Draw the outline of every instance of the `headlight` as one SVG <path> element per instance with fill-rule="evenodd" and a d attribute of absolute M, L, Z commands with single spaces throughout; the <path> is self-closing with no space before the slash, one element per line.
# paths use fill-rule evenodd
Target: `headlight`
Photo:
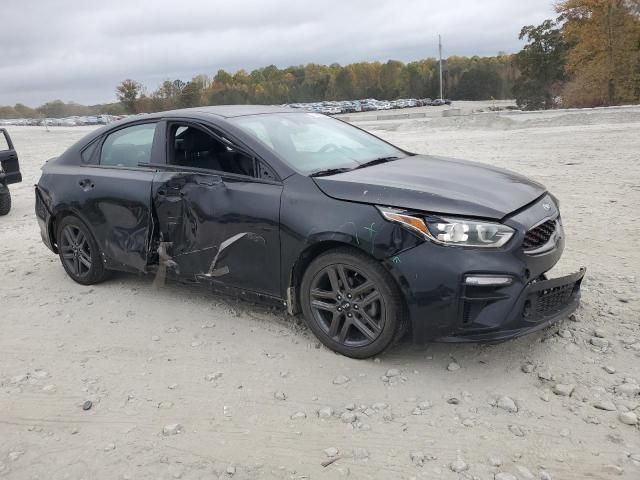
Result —
<path fill-rule="evenodd" d="M 436 243 L 444 245 L 453 245 L 485 248 L 490 247 L 495 248 L 503 246 L 511 239 L 515 232 L 512 228 L 499 223 L 448 217 L 440 217 L 424 215 L 414 215 L 401 210 L 390 209 L 381 207 L 380 210 L 385 219 L 401 224 L 407 228 Z"/>

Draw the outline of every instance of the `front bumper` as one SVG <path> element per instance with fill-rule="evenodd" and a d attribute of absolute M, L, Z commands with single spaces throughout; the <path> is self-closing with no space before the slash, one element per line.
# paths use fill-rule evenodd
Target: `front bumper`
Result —
<path fill-rule="evenodd" d="M 564 232 L 560 221 L 551 242 L 542 249 L 532 253 L 523 249 L 523 241 L 529 230 L 547 215 L 558 215 L 557 211 L 540 208 L 542 204 L 551 202 L 549 197 L 544 197 L 539 202 L 503 221 L 517 232 L 513 240 L 503 247 L 494 249 L 479 249 L 443 246 L 427 241 L 385 261 L 384 265 L 394 277 L 404 295 L 409 315 L 413 339 L 418 343 L 430 341 L 461 342 L 497 342 L 524 335 L 543 328 L 573 312 L 579 304 L 581 283 L 585 274 L 585 269 L 564 277 L 548 280 L 545 274 L 560 260 L 564 247 Z M 469 282 L 467 277 L 489 277 L 508 278 L 509 282 L 491 285 Z"/>
<path fill-rule="evenodd" d="M 465 331 L 464 327 L 451 335 L 437 339 L 443 342 L 480 342 L 487 343 L 503 341 L 525 335 L 542 329 L 569 315 L 578 308 L 580 297 L 580 288 L 586 269 L 582 268 L 577 272 L 563 277 L 546 280 L 534 281 L 525 288 L 515 304 L 510 314 L 497 327 L 482 329 L 472 329 Z M 483 303 L 487 300 L 480 295 L 476 297 L 468 297 L 463 299 L 464 307 L 468 313 L 474 303 Z M 463 321 L 472 322 L 467 317 Z"/>

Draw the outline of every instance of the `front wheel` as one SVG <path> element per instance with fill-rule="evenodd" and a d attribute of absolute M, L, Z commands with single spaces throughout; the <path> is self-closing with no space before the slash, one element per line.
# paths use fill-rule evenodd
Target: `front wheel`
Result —
<path fill-rule="evenodd" d="M 405 314 L 402 299 L 398 288 L 388 272 L 375 260 L 355 250 L 347 249 L 339 249 L 321 255 L 311 262 L 304 275 L 301 285 L 301 304 L 306 323 L 323 344 L 335 351 L 351 358 L 366 358 L 379 354 L 403 335 Z"/>
<path fill-rule="evenodd" d="M 9 189 L 5 186 L 0 184 L 0 216 L 5 216 L 10 212 L 11 208 L 11 197 Z"/>
<path fill-rule="evenodd" d="M 108 277 L 109 271 L 105 269 L 100 251 L 96 241 L 86 225 L 78 217 L 68 216 L 63 218 L 58 227 L 57 234 L 57 243 L 60 259 L 67 274 L 76 282 L 85 285 L 90 285 L 102 282 Z"/>

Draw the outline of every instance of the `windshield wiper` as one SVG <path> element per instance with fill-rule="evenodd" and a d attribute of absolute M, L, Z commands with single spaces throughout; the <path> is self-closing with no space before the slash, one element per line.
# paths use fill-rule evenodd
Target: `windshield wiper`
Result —
<path fill-rule="evenodd" d="M 350 171 L 353 169 L 351 168 L 332 168 L 330 169 L 326 169 L 313 172 L 308 176 L 312 177 L 329 176 Z"/>
<path fill-rule="evenodd" d="M 367 167 L 395 160 L 401 158 L 397 156 L 388 156 L 374 159 L 361 164 L 353 168 L 334 168 L 322 170 L 317 171 L 310 174 L 311 177 L 327 176 L 347 172 L 353 170 Z"/>
<path fill-rule="evenodd" d="M 399 158 L 398 156 L 388 156 L 386 157 L 382 157 L 371 160 L 361 164 L 357 167 L 356 168 L 358 169 L 367 167 L 379 164 L 384 163 L 395 160 Z"/>

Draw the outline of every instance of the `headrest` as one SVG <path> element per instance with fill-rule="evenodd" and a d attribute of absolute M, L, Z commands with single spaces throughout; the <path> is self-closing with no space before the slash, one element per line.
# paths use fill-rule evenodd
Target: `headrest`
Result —
<path fill-rule="evenodd" d="M 226 147 L 220 142 L 213 137 L 195 128 L 189 128 L 185 133 L 183 137 L 183 149 L 187 152 L 197 152 L 208 151 L 214 153 L 226 151 Z"/>

